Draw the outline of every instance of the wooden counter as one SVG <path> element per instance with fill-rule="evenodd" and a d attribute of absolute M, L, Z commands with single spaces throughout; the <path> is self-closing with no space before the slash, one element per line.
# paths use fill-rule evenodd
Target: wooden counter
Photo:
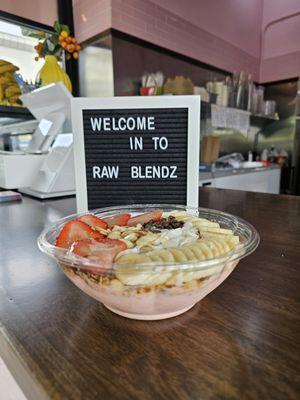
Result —
<path fill-rule="evenodd" d="M 300 215 L 300 198 L 214 189 L 200 189 L 200 205 L 226 211 L 244 218 L 254 225 L 261 235 L 261 243 L 257 251 L 242 261 L 234 272 L 223 284 L 184 315 L 165 321 L 147 322 L 128 320 L 113 314 L 74 286 L 56 266 L 54 261 L 48 258 L 37 249 L 36 240 L 43 227 L 75 211 L 75 198 L 40 202 L 24 196 L 23 203 L 0 204 L 0 354 L 29 399 L 106 399 L 151 400 L 167 399 L 266 399 L 279 400 L 297 399 L 300 392 L 299 379 L 299 319 Z"/>

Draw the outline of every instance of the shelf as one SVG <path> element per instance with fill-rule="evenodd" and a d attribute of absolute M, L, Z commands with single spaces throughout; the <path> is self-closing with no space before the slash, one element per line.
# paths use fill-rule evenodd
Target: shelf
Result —
<path fill-rule="evenodd" d="M 262 116 L 254 115 L 250 115 L 250 125 L 253 126 L 263 129 L 270 125 L 272 123 L 276 121 L 279 121 L 279 119 L 275 118 L 270 118 Z"/>
<path fill-rule="evenodd" d="M 7 106 L 0 105 L 0 124 L 2 118 L 10 118 L 23 120 L 27 120 L 32 119 L 34 118 L 28 109 L 23 107 L 19 107 Z"/>
<path fill-rule="evenodd" d="M 271 117 L 260 115 L 255 115 L 250 113 L 246 111 L 235 108 L 221 106 L 217 106 L 222 113 L 222 109 L 226 111 L 225 115 L 229 114 L 231 117 L 228 116 L 231 125 L 228 126 L 223 124 L 219 126 L 225 129 L 240 129 L 241 123 L 243 120 L 243 118 L 249 118 L 249 126 L 256 127 L 262 129 L 266 127 L 275 121 L 279 121 L 279 118 Z M 211 108 L 212 105 L 216 105 L 212 103 L 204 102 L 204 100 L 201 104 L 201 120 L 207 120 L 212 119 Z M 214 125 L 215 127 L 219 127 L 215 120 Z M 236 121 L 237 126 L 236 128 L 233 121 Z M 224 116 L 223 118 L 228 118 Z M 248 124 L 245 122 L 246 126 Z"/>
<path fill-rule="evenodd" d="M 201 101 L 201 119 L 203 115 L 211 114 L 211 105 L 216 105 L 215 103 L 211 103 L 203 101 Z M 271 117 L 258 114 L 254 114 L 250 113 L 250 118 L 255 118 L 265 120 L 271 120 L 275 121 L 280 119 L 279 118 Z M 222 108 L 236 110 L 245 111 L 247 110 L 241 110 L 237 108 L 221 106 L 217 106 Z"/>
<path fill-rule="evenodd" d="M 250 114 L 250 118 L 256 118 L 266 120 L 274 121 L 278 121 L 280 119 L 277 117 L 278 118 L 274 117 L 267 116 L 256 114 Z"/>

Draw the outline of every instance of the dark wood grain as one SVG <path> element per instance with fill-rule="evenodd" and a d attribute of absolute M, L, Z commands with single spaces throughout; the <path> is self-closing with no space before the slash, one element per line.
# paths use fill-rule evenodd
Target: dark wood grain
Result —
<path fill-rule="evenodd" d="M 300 391 L 299 376 L 300 354 L 299 337 L 299 307 L 300 227 L 300 198 L 213 189 L 200 189 L 200 205 L 233 213 L 251 222 L 260 231 L 261 243 L 256 252 L 242 261 L 230 277 L 217 289 L 186 314 L 170 320 L 150 322 L 128 320 L 113 314 L 75 287 L 56 266 L 55 262 L 40 253 L 36 245 L 36 239 L 42 228 L 63 216 L 75 212 L 75 199 L 40 202 L 25 197 L 22 204 L 0 205 L 0 317 L 1 323 L 0 352 L 29 398 L 37 399 L 47 397 L 54 399 L 139 399 L 266 399 L 279 400 L 298 399 Z"/>

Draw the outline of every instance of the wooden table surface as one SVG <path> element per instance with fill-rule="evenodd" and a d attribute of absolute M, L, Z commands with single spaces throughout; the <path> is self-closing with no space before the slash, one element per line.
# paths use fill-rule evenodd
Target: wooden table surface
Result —
<path fill-rule="evenodd" d="M 200 205 L 226 211 L 242 217 L 252 223 L 261 234 L 261 243 L 256 252 L 240 262 L 239 266 L 223 284 L 184 315 L 169 320 L 150 322 L 129 320 L 113 314 L 74 286 L 57 267 L 54 261 L 39 252 L 35 241 L 43 227 L 76 210 L 74 198 L 40 202 L 24 196 L 23 203 L 0 204 L 0 354 L 29 399 L 126 399 L 131 400 L 158 399 L 299 399 L 300 387 L 299 309 L 300 225 L 300 198 L 214 189 L 200 189 Z"/>

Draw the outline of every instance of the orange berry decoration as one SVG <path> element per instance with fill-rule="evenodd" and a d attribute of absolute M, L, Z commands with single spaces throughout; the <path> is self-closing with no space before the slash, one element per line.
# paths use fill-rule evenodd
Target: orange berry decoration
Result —
<path fill-rule="evenodd" d="M 61 24 L 56 20 L 53 27 L 55 31 L 51 34 L 43 32 L 39 32 L 38 41 L 34 48 L 36 52 L 35 60 L 38 61 L 39 59 L 52 54 L 56 56 L 60 59 L 62 53 L 64 53 L 67 60 L 71 60 L 72 56 L 76 59 L 78 58 L 78 53 L 82 47 L 78 43 L 76 38 L 70 35 L 70 31 L 68 26 Z M 65 52 L 61 52 L 64 48 Z"/>
<path fill-rule="evenodd" d="M 70 44 L 67 46 L 67 50 L 70 52 L 73 52 L 75 48 L 76 47 L 72 44 Z"/>

